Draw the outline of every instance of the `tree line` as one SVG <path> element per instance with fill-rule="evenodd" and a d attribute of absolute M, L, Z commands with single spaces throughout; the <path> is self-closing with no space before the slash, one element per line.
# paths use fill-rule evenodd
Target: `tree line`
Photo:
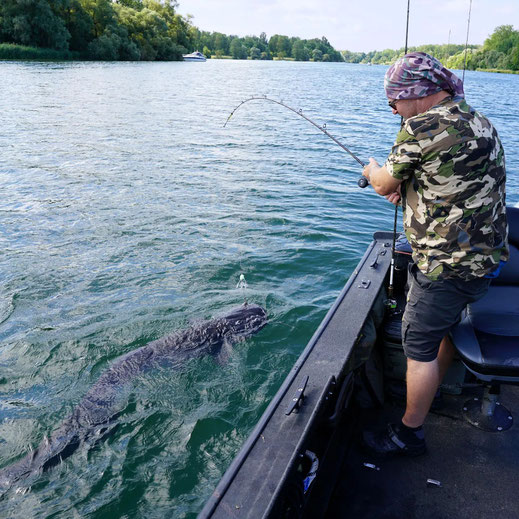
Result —
<path fill-rule="evenodd" d="M 325 37 L 306 40 L 298 37 L 292 37 L 275 34 L 268 39 L 264 31 L 259 36 L 249 36 L 241 37 L 214 32 L 199 31 L 195 29 L 195 45 L 207 57 L 231 57 L 235 59 L 252 59 L 271 60 L 275 58 L 282 59 L 291 59 L 299 61 L 344 61 L 341 53 L 335 49 Z"/>
<path fill-rule="evenodd" d="M 0 58 L 21 58 L 28 57 L 58 59 L 63 58 L 109 60 L 181 60 L 184 53 L 199 49 L 208 57 L 231 57 L 235 59 L 291 59 L 299 61 L 344 61 L 352 63 L 390 64 L 405 54 L 403 49 L 366 52 L 336 51 L 326 38 L 305 39 L 276 34 L 268 38 L 264 32 L 257 36 L 241 37 L 214 32 L 201 31 L 192 24 L 191 20 L 177 13 L 178 3 L 174 0 L 0 0 Z M 510 25 L 503 25 L 496 28 L 482 46 L 470 45 L 466 53 L 464 45 L 425 45 L 408 49 L 426 52 L 438 58 L 449 68 L 463 68 L 466 60 L 466 69 L 501 70 L 519 71 L 519 32 Z"/>
<path fill-rule="evenodd" d="M 51 57 L 56 56 L 86 59 L 113 60 L 180 60 L 184 52 L 193 47 L 195 30 L 189 21 L 174 11 L 178 4 L 174 0 L 0 0 L 0 40 L 3 57 L 17 57 L 21 53 L 18 46 L 26 46 L 25 54 L 31 55 L 31 47 L 38 58 L 48 52 Z"/>
<path fill-rule="evenodd" d="M 407 52 L 418 51 L 425 52 L 439 59 L 446 67 L 454 69 L 462 69 L 466 61 L 465 68 L 469 70 L 504 70 L 519 71 L 519 31 L 514 30 L 513 25 L 503 25 L 497 27 L 491 35 L 485 41 L 483 45 L 468 45 L 466 54 L 464 45 L 447 44 L 443 45 L 425 45 L 409 48 Z M 352 63 L 391 64 L 404 55 L 404 47 L 396 50 L 387 49 L 382 51 L 374 51 L 366 53 L 359 52 L 341 51 L 345 62 Z"/>
<path fill-rule="evenodd" d="M 209 57 L 229 56 L 235 59 L 262 59 L 285 58 L 301 61 L 343 61 L 341 53 L 335 50 L 326 38 L 307 40 L 275 34 L 268 40 L 266 35 L 241 37 L 217 33 L 202 32 L 191 23 L 190 19 L 182 16 L 175 11 L 179 4 L 174 0 L 0 0 L 0 58 L 63 58 L 109 60 L 181 60 L 184 53 L 200 50 Z"/>

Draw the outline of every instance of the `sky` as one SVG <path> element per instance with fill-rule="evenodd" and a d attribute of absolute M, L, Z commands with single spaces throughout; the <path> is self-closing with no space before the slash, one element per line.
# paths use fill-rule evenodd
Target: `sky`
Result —
<path fill-rule="evenodd" d="M 268 38 L 277 33 L 307 39 L 325 36 L 336 50 L 345 50 L 366 52 L 373 50 L 396 49 L 404 46 L 408 0 L 195 0 L 178 0 L 178 12 L 183 15 L 193 15 L 193 24 L 203 31 L 214 31 L 241 36 L 266 33 Z M 409 18 L 409 46 L 450 43 L 465 44 L 470 0 L 411 0 Z M 480 44 L 500 25 L 512 25 L 519 31 L 519 0 L 472 0 L 469 43 Z"/>

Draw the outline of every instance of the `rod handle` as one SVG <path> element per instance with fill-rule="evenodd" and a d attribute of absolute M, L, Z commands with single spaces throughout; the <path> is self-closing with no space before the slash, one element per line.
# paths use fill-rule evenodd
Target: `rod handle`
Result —
<path fill-rule="evenodd" d="M 359 178 L 357 183 L 359 187 L 363 189 L 367 187 L 369 183 L 367 178 L 363 176 Z"/>

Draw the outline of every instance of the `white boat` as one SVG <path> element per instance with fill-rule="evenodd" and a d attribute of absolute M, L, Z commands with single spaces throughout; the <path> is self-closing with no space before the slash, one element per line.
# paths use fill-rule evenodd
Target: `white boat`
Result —
<path fill-rule="evenodd" d="M 183 55 L 183 60 L 186 61 L 206 61 L 206 57 L 200 52 L 196 51 L 190 54 Z"/>

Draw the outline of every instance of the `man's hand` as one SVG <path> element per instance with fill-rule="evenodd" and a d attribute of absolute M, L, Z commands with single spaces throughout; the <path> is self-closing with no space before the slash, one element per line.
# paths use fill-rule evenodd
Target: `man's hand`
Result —
<path fill-rule="evenodd" d="M 397 189 L 394 192 L 387 195 L 385 197 L 387 200 L 395 205 L 399 205 L 401 197 L 401 185 L 398 185 Z"/>
<path fill-rule="evenodd" d="M 371 173 L 372 173 L 379 169 L 380 167 L 376 160 L 375 159 L 371 157 L 369 160 L 369 164 L 366 165 L 363 170 L 363 176 L 367 178 L 369 182 L 370 181 L 370 177 Z"/>
<path fill-rule="evenodd" d="M 374 158 L 370 158 L 369 163 L 363 170 L 363 174 L 369 181 L 375 191 L 379 194 L 385 196 L 393 194 L 395 192 L 402 181 L 397 179 L 390 175 L 385 166 L 380 167 L 380 166 Z"/>

